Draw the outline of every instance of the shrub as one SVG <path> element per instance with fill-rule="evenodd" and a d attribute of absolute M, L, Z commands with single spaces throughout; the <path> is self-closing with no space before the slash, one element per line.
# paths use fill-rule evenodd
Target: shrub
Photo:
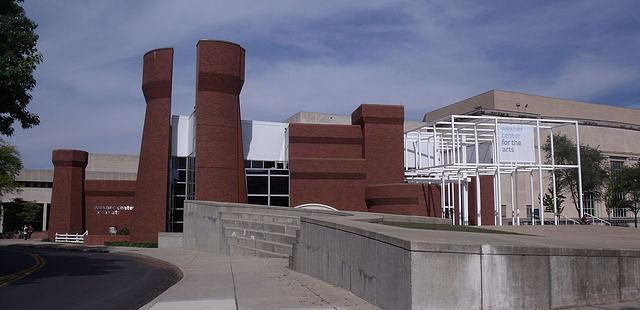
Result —
<path fill-rule="evenodd" d="M 157 248 L 158 244 L 157 243 L 149 242 L 136 242 L 124 241 L 120 241 L 118 242 L 105 242 L 105 245 L 110 246 L 122 246 L 131 247 L 150 248 Z"/>

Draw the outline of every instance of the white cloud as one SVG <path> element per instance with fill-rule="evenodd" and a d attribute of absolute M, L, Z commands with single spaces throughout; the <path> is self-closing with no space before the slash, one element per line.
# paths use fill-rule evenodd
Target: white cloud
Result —
<path fill-rule="evenodd" d="M 508 89 L 562 97 L 588 99 L 594 96 L 601 97 L 639 81 L 637 51 L 640 47 L 638 22 L 619 13 L 633 10 L 633 1 L 612 8 L 608 3 L 590 1 L 541 5 L 523 2 L 500 6 L 446 1 L 424 2 L 392 1 L 202 1 L 116 1 L 95 2 L 47 1 L 27 3 L 27 14 L 39 23 L 40 47 L 46 60 L 37 70 L 38 85 L 30 108 L 42 118 L 42 125 L 26 131 L 19 130 L 11 140 L 23 153 L 27 167 L 50 166 L 50 153 L 53 148 L 72 147 L 95 152 L 138 153 L 145 104 L 140 89 L 142 54 L 152 48 L 175 46 L 173 102 L 173 113 L 189 113 L 194 105 L 195 42 L 201 38 L 213 38 L 238 42 L 247 47 L 247 73 L 241 101 L 243 118 L 281 120 L 300 110 L 348 114 L 362 102 L 404 103 L 408 119 L 420 119 L 425 111 L 495 88 Z M 614 28 L 621 19 L 629 25 L 625 28 Z"/>

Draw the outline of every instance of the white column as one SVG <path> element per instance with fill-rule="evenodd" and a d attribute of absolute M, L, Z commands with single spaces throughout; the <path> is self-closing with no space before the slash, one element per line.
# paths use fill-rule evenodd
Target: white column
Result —
<path fill-rule="evenodd" d="M 535 225 L 535 221 L 533 217 L 534 196 L 534 183 L 533 170 L 531 170 L 530 173 L 530 197 L 531 215 L 531 225 Z"/>
<path fill-rule="evenodd" d="M 553 200 L 554 222 L 555 226 L 559 224 L 557 205 L 557 190 L 556 185 L 555 164 L 554 142 L 553 131 L 553 129 L 550 129 L 550 133 L 551 153 L 552 175 Z"/>
<path fill-rule="evenodd" d="M 516 213 L 515 206 L 516 204 L 514 192 L 515 194 L 514 173 L 515 172 L 511 172 L 510 175 L 511 196 L 511 211 L 512 225 L 516 226 Z"/>
<path fill-rule="evenodd" d="M 48 203 L 44 203 L 43 206 L 43 218 L 42 227 L 42 231 L 47 231 L 47 216 L 49 204 Z"/>
<path fill-rule="evenodd" d="M 583 197 L 582 179 L 581 172 L 581 167 L 580 146 L 580 141 L 578 123 L 576 120 L 575 124 L 576 134 L 576 145 L 577 153 L 578 175 L 578 183 L 579 199 L 580 215 L 581 219 L 584 216 Z"/>
<path fill-rule="evenodd" d="M 541 146 L 540 125 L 540 121 L 538 120 L 536 121 L 537 143 L 538 162 L 539 182 L 539 207 L 540 221 L 540 225 L 544 225 L 544 212 L 543 200 L 542 177 L 542 164 L 543 164 L 541 152 Z M 533 208 L 532 211 L 533 213 Z"/>

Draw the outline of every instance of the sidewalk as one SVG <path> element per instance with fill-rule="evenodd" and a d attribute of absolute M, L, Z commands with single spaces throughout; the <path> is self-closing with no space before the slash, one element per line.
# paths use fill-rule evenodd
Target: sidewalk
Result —
<path fill-rule="evenodd" d="M 303 274 L 288 270 L 286 259 L 273 259 L 253 257 L 227 256 L 204 252 L 175 249 L 109 247 L 109 252 L 147 256 L 168 262 L 178 267 L 183 274 L 183 279 L 140 309 L 160 310 L 187 309 L 199 310 L 204 309 L 378 309 L 350 292 Z M 76 250 L 93 251 L 107 251 L 106 247 L 85 247 L 81 245 L 68 245 L 10 239 L 12 240 L 0 240 L 0 246 L 14 244 L 48 245 Z M 614 304 L 566 308 L 577 310 L 609 310 L 640 309 L 640 302 L 627 302 Z"/>
<path fill-rule="evenodd" d="M 373 309 L 377 308 L 351 293 L 345 290 L 288 269 L 286 259 L 271 259 L 252 257 L 232 257 L 202 252 L 174 249 L 117 248 L 111 248 L 111 252 L 118 253 L 141 254 L 169 262 L 180 268 L 184 275 L 182 280 L 142 308 L 155 310 L 178 309 Z"/>

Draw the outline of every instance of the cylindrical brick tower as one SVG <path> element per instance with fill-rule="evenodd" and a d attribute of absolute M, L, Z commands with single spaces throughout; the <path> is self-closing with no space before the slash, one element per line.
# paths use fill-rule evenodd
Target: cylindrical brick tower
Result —
<path fill-rule="evenodd" d="M 142 89 L 146 103 L 146 108 L 137 175 L 134 217 L 130 231 L 132 241 L 157 241 L 157 233 L 165 231 L 168 194 L 168 169 L 171 138 L 170 122 L 171 116 L 172 66 L 173 56 L 173 49 L 169 48 L 151 50 L 143 56 L 143 68 Z"/>
<path fill-rule="evenodd" d="M 85 171 L 88 161 L 88 152 L 77 150 L 54 150 L 52 154 L 52 160 L 54 167 L 54 174 L 48 236 L 51 241 L 55 238 L 55 233 L 82 233 L 84 229 L 84 191 Z"/>
<path fill-rule="evenodd" d="M 239 98 L 244 80 L 244 64 L 245 50 L 239 45 L 228 42 L 209 40 L 200 40 L 197 45 L 196 116 L 195 169 L 195 199 L 202 200 L 232 202 L 247 202 L 244 169 L 244 163 Z"/>

